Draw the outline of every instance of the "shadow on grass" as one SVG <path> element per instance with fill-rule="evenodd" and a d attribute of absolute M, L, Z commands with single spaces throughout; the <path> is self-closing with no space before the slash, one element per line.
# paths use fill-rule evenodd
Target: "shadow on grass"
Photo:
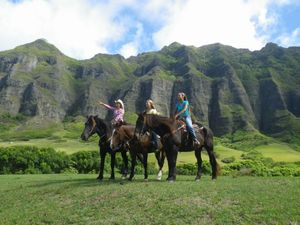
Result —
<path fill-rule="evenodd" d="M 152 184 L 154 183 L 159 184 L 168 183 L 165 176 L 161 181 L 160 181 L 155 178 L 156 177 L 151 177 L 146 181 L 144 180 L 142 175 L 135 177 L 131 182 L 127 179 L 117 178 L 114 180 L 112 180 L 108 178 L 104 178 L 104 179 L 100 181 L 94 177 L 92 177 L 86 178 L 81 176 L 83 176 L 81 173 L 80 177 L 76 178 L 76 174 L 65 178 L 58 174 L 58 178 L 52 177 L 48 180 L 35 180 L 27 187 L 36 187 L 36 188 L 49 186 L 54 185 L 63 185 L 77 187 L 81 186 L 86 187 L 102 186 L 117 185 L 124 185 L 138 183 Z M 177 181 L 176 179 L 175 183 L 179 182 L 182 183 L 189 182 L 187 183 L 195 182 L 193 176 L 181 176 L 183 177 L 178 176 Z M 209 178 L 209 177 L 205 177 L 204 180 L 210 179 Z M 201 180 L 200 182 L 197 183 L 201 183 Z"/>

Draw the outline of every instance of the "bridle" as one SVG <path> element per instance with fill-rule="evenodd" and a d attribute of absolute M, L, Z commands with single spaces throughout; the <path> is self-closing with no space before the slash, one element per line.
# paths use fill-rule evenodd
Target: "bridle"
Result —
<path fill-rule="evenodd" d="M 88 136 L 92 136 L 91 135 L 95 128 L 97 124 L 94 118 L 95 117 L 91 117 L 92 123 L 92 127 L 89 132 L 88 135 Z"/>
<path fill-rule="evenodd" d="M 97 126 L 97 124 L 94 118 L 95 117 L 91 117 L 92 124 L 92 128 L 90 130 L 88 134 L 88 136 L 91 136 L 95 129 L 99 129 L 95 126 Z M 104 134 L 100 136 L 100 140 L 107 135 L 104 131 Z"/>

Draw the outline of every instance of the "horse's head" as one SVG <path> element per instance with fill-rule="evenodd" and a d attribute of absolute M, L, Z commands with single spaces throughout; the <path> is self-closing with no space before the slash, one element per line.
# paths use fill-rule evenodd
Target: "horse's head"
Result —
<path fill-rule="evenodd" d="M 117 150 L 122 146 L 124 138 L 124 129 L 123 131 L 122 126 L 117 126 L 113 131 L 110 141 L 110 146 L 113 151 L 116 151 Z"/>
<path fill-rule="evenodd" d="M 85 121 L 85 126 L 83 131 L 81 135 L 81 139 L 85 141 L 87 141 L 89 137 L 93 135 L 95 133 L 96 133 L 97 128 L 97 124 L 96 119 L 97 121 L 97 116 L 88 116 L 86 122 Z"/>
<path fill-rule="evenodd" d="M 136 121 L 135 132 L 135 136 L 139 138 L 142 134 L 144 134 L 147 129 L 146 121 L 145 118 L 146 114 L 144 113 L 137 113 L 138 117 Z"/>

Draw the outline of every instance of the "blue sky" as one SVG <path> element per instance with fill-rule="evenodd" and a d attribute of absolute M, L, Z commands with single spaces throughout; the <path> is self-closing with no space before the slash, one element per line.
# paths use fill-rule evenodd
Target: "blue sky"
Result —
<path fill-rule="evenodd" d="M 217 42 L 239 48 L 247 48 L 251 50 L 260 50 L 267 42 L 274 42 L 283 47 L 300 46 L 300 1 L 296 0 L 11 0 L 0 0 L 0 51 L 11 49 L 19 45 L 43 38 L 57 47 L 65 54 L 74 58 L 81 59 L 91 58 L 98 53 L 121 54 L 126 57 L 143 52 L 160 50 L 164 46 L 176 41 L 182 44 L 191 45 L 198 47 Z"/>

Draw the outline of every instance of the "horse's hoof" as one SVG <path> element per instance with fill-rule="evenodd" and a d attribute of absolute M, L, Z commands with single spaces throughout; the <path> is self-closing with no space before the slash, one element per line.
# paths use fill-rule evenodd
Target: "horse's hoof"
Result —
<path fill-rule="evenodd" d="M 169 177 L 171 178 L 167 178 L 167 180 L 169 183 L 173 183 L 175 180 L 176 179 Z"/>
<path fill-rule="evenodd" d="M 104 179 L 103 178 L 103 176 L 99 176 L 95 179 L 100 180 Z"/>
<path fill-rule="evenodd" d="M 162 176 L 162 171 L 160 170 L 157 176 L 157 180 L 161 180 Z"/>
<path fill-rule="evenodd" d="M 133 179 L 133 177 L 129 177 L 128 180 L 128 181 L 132 181 Z"/>
<path fill-rule="evenodd" d="M 115 177 L 110 177 L 109 180 L 114 181 L 115 179 Z"/>
<path fill-rule="evenodd" d="M 213 177 L 212 182 L 216 182 L 217 180 L 218 179 L 214 178 Z"/>
<path fill-rule="evenodd" d="M 145 178 L 144 181 L 147 182 L 148 182 L 148 178 Z"/>
<path fill-rule="evenodd" d="M 202 177 L 197 175 L 195 178 L 195 181 L 199 182 L 201 178 Z"/>

